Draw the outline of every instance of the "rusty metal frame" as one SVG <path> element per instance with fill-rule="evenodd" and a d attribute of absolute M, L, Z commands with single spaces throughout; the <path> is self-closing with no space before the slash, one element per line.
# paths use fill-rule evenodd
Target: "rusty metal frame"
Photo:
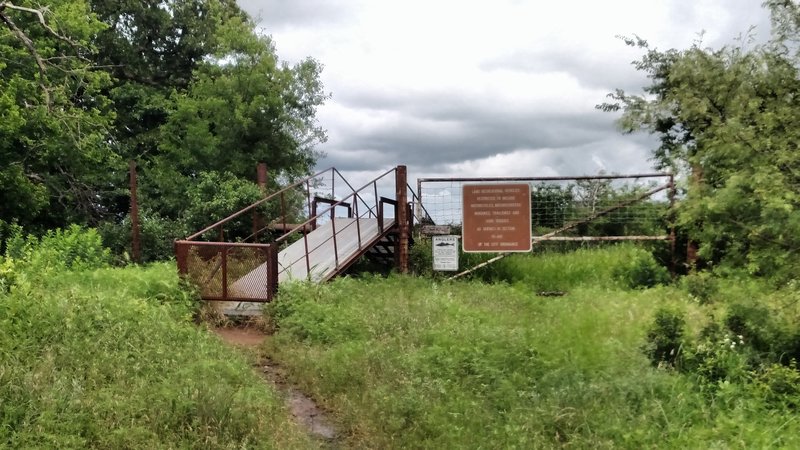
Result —
<path fill-rule="evenodd" d="M 211 267 L 206 265 L 205 284 L 200 279 L 201 289 L 207 289 L 215 277 L 221 276 L 221 292 L 212 293 L 204 292 L 202 299 L 213 301 L 231 301 L 264 302 L 271 301 L 277 292 L 279 275 L 285 268 L 280 268 L 278 262 L 278 250 L 288 242 L 292 234 L 301 233 L 305 248 L 304 256 L 307 272 L 311 272 L 309 254 L 332 240 L 337 274 L 355 262 L 361 254 L 390 232 L 400 232 L 405 228 L 408 237 L 411 222 L 401 219 L 409 214 L 408 208 L 398 208 L 396 200 L 386 199 L 386 203 L 391 202 L 395 208 L 394 220 L 388 228 L 385 223 L 383 201 L 378 196 L 378 182 L 391 174 L 395 174 L 395 184 L 400 180 L 399 171 L 406 171 L 403 165 L 388 170 L 358 189 L 354 189 L 336 168 L 329 168 L 297 181 L 226 217 L 181 240 L 176 240 L 174 245 L 179 273 L 188 279 L 191 269 L 189 261 L 190 249 L 217 248 L 217 252 L 205 253 L 219 256 L 219 260 Z M 229 292 L 228 287 L 232 280 L 229 266 L 231 250 L 236 248 L 253 248 L 258 250 L 255 254 L 266 255 L 266 260 L 259 263 L 265 265 L 266 271 L 265 278 L 267 295 L 263 298 L 252 298 Z M 281 216 L 265 224 L 262 220 L 244 240 L 258 238 L 260 232 L 277 225 L 283 231 L 279 237 L 268 243 L 246 242 L 225 242 L 225 225 L 249 212 L 256 214 L 255 208 L 273 199 L 280 199 Z M 287 224 L 287 217 L 285 195 L 288 191 L 299 188 L 305 190 L 308 218 L 301 224 Z M 337 175 L 351 191 L 345 198 L 331 199 L 311 195 L 312 181 L 321 177 L 328 172 L 332 173 L 331 193 L 335 192 L 335 182 Z M 334 220 L 337 208 L 346 208 L 348 218 L 376 218 L 380 230 L 377 237 L 370 239 L 363 238 L 359 219 L 338 230 Z M 353 256 L 344 259 L 340 258 L 337 236 L 343 231 L 355 223 L 359 251 Z M 309 248 L 307 233 L 317 227 L 317 219 L 328 215 L 331 220 L 332 236 L 313 248 Z M 199 240 L 203 235 L 216 229 L 219 242 L 207 242 Z M 365 201 L 365 192 L 368 199 L 374 192 L 374 204 Z M 395 188 L 405 194 L 407 185 L 403 178 L 402 189 Z M 319 205 L 324 203 L 327 207 L 320 211 Z M 407 268 L 407 256 L 404 262 Z"/>

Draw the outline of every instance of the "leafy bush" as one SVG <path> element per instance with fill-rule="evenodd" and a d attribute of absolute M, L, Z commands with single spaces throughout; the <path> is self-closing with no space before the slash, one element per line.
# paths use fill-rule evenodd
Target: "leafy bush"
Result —
<path fill-rule="evenodd" d="M 156 213 L 145 209 L 140 212 L 140 241 L 142 262 L 162 261 L 171 259 L 174 255 L 173 242 L 177 239 L 183 238 L 189 233 L 187 227 L 181 222 L 162 217 Z M 115 255 L 122 255 L 123 260 L 127 261 L 131 258 L 132 232 L 130 218 L 126 217 L 121 223 L 105 223 L 99 229 L 104 244 L 110 248 Z"/>
<path fill-rule="evenodd" d="M 705 304 L 713 302 L 719 291 L 718 280 L 714 277 L 712 273 L 705 271 L 701 271 L 687 275 L 682 279 L 683 285 L 691 297 L 695 299 L 701 304 Z"/>
<path fill-rule="evenodd" d="M 678 311 L 666 308 L 659 308 L 655 313 L 654 321 L 647 330 L 646 339 L 646 343 L 643 348 L 644 352 L 654 366 L 666 366 L 674 367 L 678 365 L 682 357 L 681 353 L 684 345 L 685 321 L 682 313 Z"/>
<path fill-rule="evenodd" d="M 650 253 L 640 249 L 635 249 L 625 263 L 618 266 L 614 269 L 613 276 L 624 285 L 633 289 L 650 288 L 660 284 L 666 284 L 670 282 L 670 275 L 666 268 L 660 265 Z"/>
<path fill-rule="evenodd" d="M 800 407 L 800 371 L 798 369 L 796 360 L 792 360 L 788 365 L 773 364 L 768 366 L 758 374 L 755 380 L 753 388 L 756 393 L 759 397 L 764 399 L 769 403 L 776 406 L 784 406 L 794 409 Z"/>
<path fill-rule="evenodd" d="M 32 235 L 25 235 L 22 228 L 12 224 L 10 233 L 6 241 L 6 247 L 3 272 L 7 275 L 0 275 L 5 280 L 3 283 L 10 286 L 8 273 L 14 273 L 16 278 L 23 274 L 29 278 L 40 279 L 56 270 L 86 270 L 99 268 L 107 266 L 110 261 L 110 251 L 102 245 L 102 241 L 96 229 L 85 229 L 77 225 L 73 225 L 64 230 L 58 229 L 49 231 L 40 238 Z"/>

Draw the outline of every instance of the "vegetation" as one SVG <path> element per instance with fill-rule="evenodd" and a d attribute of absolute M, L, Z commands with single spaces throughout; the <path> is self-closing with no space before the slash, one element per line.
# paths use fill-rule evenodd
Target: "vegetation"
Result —
<path fill-rule="evenodd" d="M 279 396 L 260 379 L 244 356 L 237 354 L 191 320 L 195 305 L 192 294 L 179 284 L 173 265 L 167 264 L 120 269 L 107 267 L 108 251 L 102 249 L 97 233 L 74 228 L 51 233 L 40 240 L 14 233 L 5 256 L 0 262 L 0 326 L 0 446 L 7 448 L 282 448 L 311 448 L 307 436 L 290 421 Z"/>
<path fill-rule="evenodd" d="M 797 145 L 797 123 L 800 107 L 796 93 L 800 87 L 800 56 L 796 44 L 800 31 L 800 6 L 791 1 L 771 0 L 764 3 L 772 12 L 773 36 L 767 44 L 754 45 L 746 34 L 738 45 L 714 49 L 704 48 L 700 42 L 685 50 L 657 50 L 640 38 L 625 38 L 626 44 L 641 48 L 645 53 L 634 65 L 649 76 L 651 83 L 642 95 L 634 95 L 619 90 L 610 95 L 612 101 L 598 106 L 606 111 L 623 111 L 619 124 L 624 132 L 643 130 L 655 134 L 661 141 L 654 154 L 657 165 L 683 175 L 687 191 L 678 208 L 677 222 L 691 240 L 699 243 L 700 254 L 706 265 L 743 269 L 754 275 L 772 278 L 780 284 L 789 281 L 800 267 L 800 208 L 800 178 Z"/>
<path fill-rule="evenodd" d="M 624 41 L 645 51 L 635 65 L 653 81 L 641 96 L 618 91 L 600 109 L 623 112 L 619 124 L 626 133 L 645 129 L 661 138 L 656 162 L 677 172 L 685 184 L 675 219 L 659 216 L 657 201 L 639 206 L 637 232 L 654 234 L 673 219 L 690 247 L 698 243 L 702 260 L 687 277 L 672 279 L 665 267 L 662 248 L 615 245 L 511 256 L 475 272 L 470 281 L 448 282 L 430 271 L 430 244 L 419 239 L 411 255 L 417 276 L 342 278 L 326 285 L 286 284 L 264 313 L 275 334 L 263 350 L 284 369 L 287 377 L 333 413 L 345 446 L 355 448 L 772 448 L 800 448 L 800 286 L 795 277 L 800 267 L 800 162 L 797 155 L 800 7 L 793 1 L 767 0 L 774 21 L 774 37 L 762 46 L 747 41 L 720 49 L 657 50 L 638 37 Z M 0 305 L 0 447 L 23 448 L 308 448 L 317 445 L 290 421 L 279 396 L 255 374 L 247 357 L 227 349 L 195 320 L 197 304 L 192 289 L 179 283 L 173 264 L 112 268 L 111 263 L 124 263 L 128 236 L 125 161 L 135 159 L 140 166 L 145 259 L 168 259 L 171 241 L 264 195 L 247 180 L 257 161 L 269 160 L 273 183 L 309 172 L 315 160 L 314 144 L 326 139 L 315 121 L 315 110 L 325 99 L 316 62 L 310 59 L 292 67 L 279 62 L 271 41 L 254 30 L 254 23 L 232 0 L 115 2 L 100 0 L 52 0 L 48 6 L 0 0 Z M 560 228 L 571 209 L 595 211 L 600 202 L 638 195 L 638 190 L 615 191 L 609 183 L 587 181 L 561 188 L 538 186 L 532 196 L 548 208 L 533 224 L 540 232 Z M 621 225 L 612 214 L 577 231 L 583 234 L 617 234 Z M 252 217 L 231 224 L 228 237 L 250 232 Z M 490 256 L 461 255 L 468 266 Z"/>
<path fill-rule="evenodd" d="M 24 0 L 17 2 L 0 1 L 0 165 L 0 220 L 18 223 L 37 233 L 75 223 L 100 226 L 107 244 L 119 252 L 129 244 L 127 163 L 134 159 L 139 165 L 139 189 L 145 260 L 165 259 L 162 243 L 196 230 L 200 210 L 215 216 L 228 214 L 258 199 L 258 188 L 239 189 L 254 178 L 257 162 L 268 162 L 272 183 L 309 173 L 317 158 L 314 145 L 326 139 L 315 119 L 315 110 L 326 98 L 319 80 L 321 66 L 311 58 L 292 66 L 279 61 L 272 41 L 256 31 L 254 22 L 231 0 L 188 1 L 184 0 L 124 2 L 97 0 L 56 0 L 43 7 L 36 2 Z M 217 189 L 208 190 L 208 183 L 217 183 Z"/>
<path fill-rule="evenodd" d="M 690 297 L 685 286 L 657 286 L 651 289 L 630 289 L 627 277 L 615 277 L 635 259 L 646 268 L 653 259 L 645 252 L 628 245 L 570 253 L 509 257 L 492 274 L 495 282 L 441 282 L 397 276 L 361 280 L 341 279 L 326 285 L 290 285 L 266 309 L 277 330 L 269 349 L 270 355 L 288 368 L 292 378 L 335 414 L 350 437 L 347 446 L 358 448 L 549 448 L 565 446 L 580 448 L 624 448 L 793 447 L 799 445 L 797 414 L 797 373 L 792 365 L 780 365 L 777 358 L 763 354 L 760 362 L 741 366 L 740 373 L 710 378 L 695 370 L 675 370 L 651 360 L 680 351 L 681 342 L 704 340 L 713 317 L 725 317 L 730 307 L 721 301 L 703 304 Z M 752 298 L 774 313 L 782 311 L 776 330 L 799 318 L 778 299 L 797 298 L 793 290 L 761 295 L 764 284 L 743 281 L 729 284 L 720 294 L 736 301 Z M 749 358 L 749 347 L 729 344 L 722 356 Z M 544 290 L 566 292 L 558 297 L 536 295 Z M 695 362 L 695 367 L 711 364 L 707 358 Z M 675 311 L 676 321 L 660 310 Z"/>

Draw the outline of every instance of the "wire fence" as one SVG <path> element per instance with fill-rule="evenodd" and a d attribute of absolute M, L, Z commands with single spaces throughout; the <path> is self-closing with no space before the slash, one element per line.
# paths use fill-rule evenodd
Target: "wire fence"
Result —
<path fill-rule="evenodd" d="M 531 210 L 532 228 L 534 239 L 563 240 L 594 237 L 606 237 L 610 240 L 637 239 L 666 239 L 669 232 L 669 217 L 674 190 L 672 175 L 664 173 L 628 175 L 607 175 L 572 177 L 484 178 L 426 178 L 418 180 L 418 190 L 421 204 L 426 209 L 425 221 L 438 225 L 461 226 L 463 213 L 463 186 L 467 184 L 528 183 L 531 188 Z"/>

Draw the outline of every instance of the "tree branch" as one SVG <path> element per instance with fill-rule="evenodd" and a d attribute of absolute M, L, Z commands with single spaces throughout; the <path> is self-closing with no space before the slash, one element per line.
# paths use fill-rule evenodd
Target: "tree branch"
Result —
<path fill-rule="evenodd" d="M 6 10 L 13 10 L 32 14 L 36 16 L 40 25 L 52 36 L 70 45 L 75 53 L 75 57 L 84 61 L 89 61 L 80 55 L 80 46 L 68 37 L 59 33 L 47 24 L 42 10 L 15 5 L 8 1 L 0 1 L 0 23 L 3 23 L 19 40 L 28 51 L 34 59 L 39 71 L 40 77 L 39 84 L 42 90 L 48 110 L 51 108 L 52 101 L 47 84 L 48 79 L 47 74 L 47 62 L 53 58 L 43 59 L 37 50 L 32 40 L 24 31 L 20 29 L 6 12 Z"/>
<path fill-rule="evenodd" d="M 34 59 L 38 67 L 40 75 L 40 80 L 39 84 L 44 94 L 45 100 L 48 110 L 50 109 L 51 103 L 50 93 L 45 83 L 47 79 L 45 62 L 42 59 L 30 38 L 20 29 L 16 25 L 3 11 L 7 8 L 16 9 L 21 7 L 15 7 L 9 3 L 0 3 L 0 21 L 4 23 L 17 37 L 28 50 Z M 27 10 L 29 8 L 23 8 Z"/>
<path fill-rule="evenodd" d="M 53 36 L 69 44 L 75 51 L 77 56 L 82 59 L 79 54 L 80 45 L 79 45 L 68 37 L 60 34 L 46 23 L 42 10 L 14 5 L 13 3 L 5 1 L 0 3 L 0 14 L 1 16 L 4 9 L 10 9 L 25 12 L 36 15 L 41 26 Z"/>

